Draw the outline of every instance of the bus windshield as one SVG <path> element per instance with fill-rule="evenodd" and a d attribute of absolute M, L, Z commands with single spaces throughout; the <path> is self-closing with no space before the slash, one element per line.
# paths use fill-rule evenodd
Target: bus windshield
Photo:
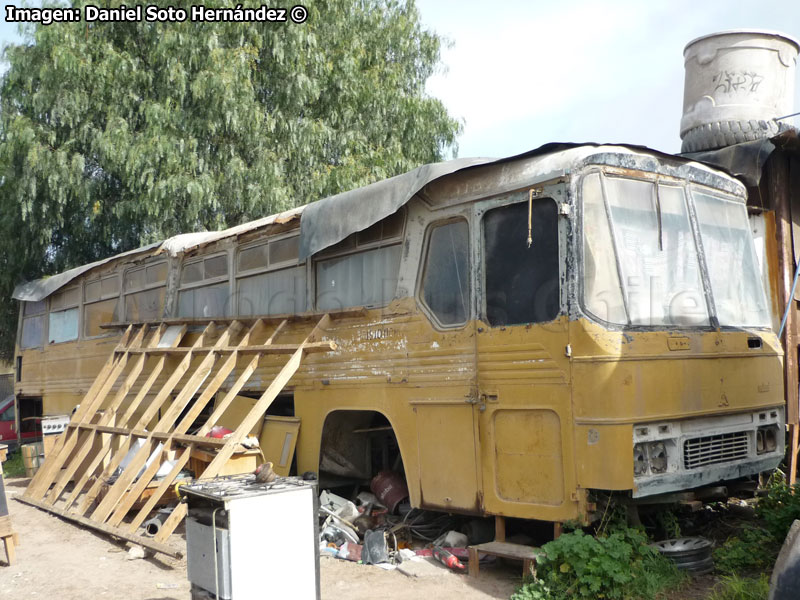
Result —
<path fill-rule="evenodd" d="M 769 327 L 770 320 L 745 206 L 742 202 L 689 187 L 670 183 L 637 180 L 592 173 L 583 180 L 583 297 L 585 309 L 600 319 L 615 324 L 641 326 L 712 326 Z"/>

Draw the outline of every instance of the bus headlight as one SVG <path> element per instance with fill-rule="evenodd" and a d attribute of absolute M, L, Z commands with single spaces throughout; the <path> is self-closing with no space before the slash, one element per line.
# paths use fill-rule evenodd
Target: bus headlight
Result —
<path fill-rule="evenodd" d="M 667 454 L 667 450 L 663 442 L 650 443 L 648 449 L 650 469 L 654 473 L 662 473 L 666 472 L 668 465 Z"/>
<path fill-rule="evenodd" d="M 756 433 L 756 453 L 761 454 L 770 453 L 776 450 L 778 445 L 777 441 L 778 435 L 778 431 L 777 427 L 772 426 L 770 427 L 760 427 Z"/>
<path fill-rule="evenodd" d="M 634 469 L 634 476 L 641 476 L 648 473 L 655 474 L 666 473 L 669 469 L 669 455 L 667 444 L 663 441 L 654 441 L 635 444 L 633 449 Z"/>
<path fill-rule="evenodd" d="M 633 453 L 634 465 L 634 475 L 639 476 L 645 474 L 647 471 L 647 455 L 643 444 L 635 444 Z"/>

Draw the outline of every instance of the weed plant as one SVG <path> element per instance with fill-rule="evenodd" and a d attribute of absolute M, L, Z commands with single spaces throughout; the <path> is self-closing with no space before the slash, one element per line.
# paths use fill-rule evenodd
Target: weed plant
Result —
<path fill-rule="evenodd" d="M 761 574 L 758 578 L 750 578 L 733 575 L 723 577 L 713 590 L 709 600 L 767 600 L 769 592 L 769 580 L 765 574 Z"/>
<path fill-rule="evenodd" d="M 614 600 L 638 599 L 647 600 L 655 598 L 659 592 L 679 586 L 686 577 L 670 562 L 649 545 L 647 537 L 642 531 L 626 527 L 617 527 L 611 532 L 601 524 L 597 536 L 588 535 L 579 529 L 562 535 L 557 539 L 543 546 L 544 555 L 537 560 L 537 578 L 525 581 L 511 596 L 511 600 L 560 600 L 564 598 L 592 600 L 599 598 Z"/>
<path fill-rule="evenodd" d="M 7 460 L 2 464 L 3 475 L 8 478 L 13 477 L 21 477 L 25 475 L 25 470 L 22 458 L 21 450 L 15 450 L 17 451 L 11 452 L 7 455 Z"/>
<path fill-rule="evenodd" d="M 767 494 L 759 500 L 756 510 L 756 516 L 758 520 L 755 524 L 745 526 L 734 536 L 727 539 L 722 546 L 714 551 L 715 566 L 719 572 L 730 575 L 738 575 L 742 573 L 761 573 L 770 570 L 776 559 L 784 540 L 793 521 L 800 518 L 800 485 L 788 486 L 782 472 L 776 471 L 770 479 L 766 487 Z M 734 587 L 739 583 L 737 578 L 730 583 Z"/>

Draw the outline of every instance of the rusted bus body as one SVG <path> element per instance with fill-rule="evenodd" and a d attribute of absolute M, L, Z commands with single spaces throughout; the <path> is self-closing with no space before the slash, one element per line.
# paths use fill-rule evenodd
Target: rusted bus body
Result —
<path fill-rule="evenodd" d="M 306 230 L 305 218 L 323 219 L 335 200 L 218 234 L 189 234 L 88 269 L 61 285 L 81 290 L 77 308 L 62 298 L 45 314 L 21 308 L 17 360 L 22 366 L 18 395 L 43 397 L 45 413 L 63 412 L 78 400 L 118 339 L 118 328 L 86 340 L 86 303 L 106 300 L 85 288 L 105 275 L 119 278 L 120 299 L 106 318 L 123 323 L 176 318 L 266 320 L 262 344 L 286 312 L 295 315 L 280 337 L 293 343 L 307 335 L 306 313 L 330 313 L 334 318 L 325 336 L 338 344 L 334 352 L 306 356 L 279 409 L 302 420 L 296 452 L 298 473 L 309 470 L 351 479 L 365 479 L 383 465 L 404 471 L 413 505 L 450 511 L 559 521 L 592 518 L 592 489 L 645 497 L 752 475 L 776 467 L 783 454 L 782 352 L 773 331 L 744 208 L 744 188 L 733 178 L 686 160 L 617 146 L 579 146 L 456 169 L 425 179 L 397 202 L 348 216 L 349 225 Z M 44 314 L 42 340 L 49 339 L 50 312 L 76 309 L 78 339 L 26 348 L 25 320 Z M 281 357 L 263 360 L 247 393 L 261 392 L 282 365 Z M 721 264 L 726 256 L 742 265 Z"/>

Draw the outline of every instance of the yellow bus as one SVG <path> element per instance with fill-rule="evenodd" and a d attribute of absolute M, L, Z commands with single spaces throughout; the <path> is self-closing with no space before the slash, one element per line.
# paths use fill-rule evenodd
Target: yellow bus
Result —
<path fill-rule="evenodd" d="M 748 220 L 745 188 L 737 179 L 695 162 L 633 146 L 552 145 L 504 160 L 462 159 L 418 168 L 409 173 L 220 232 L 190 233 L 18 287 L 13 295 L 20 301 L 15 390 L 23 412 L 70 413 L 120 339 L 121 325 L 146 322 L 188 323 L 192 332 L 208 322 L 331 313 L 335 318 L 325 333 L 338 349 L 308 356 L 267 415 L 300 419 L 295 470 L 318 472 L 323 481 L 366 481 L 384 468 L 405 476 L 412 506 L 451 512 L 559 521 L 594 519 L 598 494 L 614 493 L 636 500 L 751 477 L 776 467 L 784 454 L 783 354 L 773 329 L 775 282 L 756 247 Z M 240 397 L 256 397 L 266 388 L 282 362 L 265 359 Z"/>

